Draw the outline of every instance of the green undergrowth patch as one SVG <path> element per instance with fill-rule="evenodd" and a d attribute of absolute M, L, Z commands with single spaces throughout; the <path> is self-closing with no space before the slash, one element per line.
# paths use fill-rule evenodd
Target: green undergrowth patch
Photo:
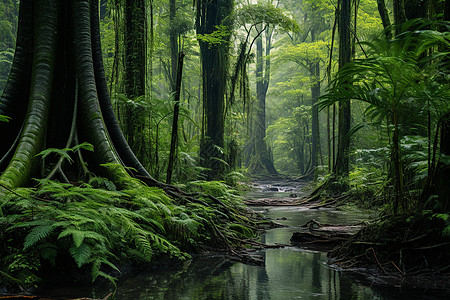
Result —
<path fill-rule="evenodd" d="M 254 223 L 251 217 L 245 215 L 240 199 L 221 184 L 209 183 L 194 183 L 192 189 L 202 188 L 205 193 L 210 193 L 220 198 L 207 197 L 198 197 L 198 201 L 172 200 L 163 190 L 139 184 L 137 188 L 130 190 L 118 190 L 112 182 L 102 178 L 93 178 L 87 183 L 79 185 L 66 184 L 48 180 L 40 180 L 35 188 L 19 188 L 12 191 L 3 191 L 0 197 L 0 281 L 6 285 L 25 288 L 39 284 L 40 278 L 45 278 L 48 274 L 69 273 L 88 274 L 92 281 L 102 277 L 114 282 L 124 264 L 147 264 L 162 255 L 181 260 L 189 258 L 191 253 L 199 252 L 206 248 L 230 248 L 239 246 L 234 240 L 245 239 L 255 235 Z"/>
<path fill-rule="evenodd" d="M 217 198 L 228 201 L 238 204 L 242 203 L 242 199 L 239 196 L 237 191 L 225 183 L 220 181 L 202 181 L 193 181 L 189 182 L 182 186 L 186 191 L 193 192 L 199 192 L 216 197 Z"/>

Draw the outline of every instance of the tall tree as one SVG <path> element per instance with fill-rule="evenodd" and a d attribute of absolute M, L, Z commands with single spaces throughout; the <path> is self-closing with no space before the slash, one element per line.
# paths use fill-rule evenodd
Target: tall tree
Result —
<path fill-rule="evenodd" d="M 171 71 L 170 77 L 171 85 L 172 92 L 175 92 L 176 79 L 177 67 L 177 59 L 179 51 L 178 46 L 176 24 L 176 0 L 169 0 L 169 12 L 170 26 L 169 33 L 170 47 L 171 63 L 171 67 L 170 71 Z"/>
<path fill-rule="evenodd" d="M 350 141 L 349 136 L 350 128 L 351 112 L 350 99 L 340 101 L 338 115 L 338 148 L 334 171 L 339 176 L 348 176 L 349 170 L 349 155 Z M 339 29 L 338 27 L 339 37 L 339 68 L 341 69 L 346 63 L 350 62 L 351 56 L 350 28 L 351 12 L 351 0 L 340 0 Z"/>
<path fill-rule="evenodd" d="M 125 0 L 125 52 L 125 93 L 127 98 L 133 101 L 140 100 L 145 96 L 146 87 L 147 51 L 147 46 L 146 42 L 147 38 L 146 9 L 146 5 L 144 0 Z M 125 105 L 123 113 L 123 121 L 126 138 L 131 147 L 141 160 L 145 157 L 145 141 L 141 133 L 145 131 L 146 127 L 145 123 L 145 113 L 135 105 Z"/>
<path fill-rule="evenodd" d="M 401 31 L 401 24 L 403 24 L 406 20 L 405 5 L 405 1 L 403 0 L 394 0 L 393 3 L 394 20 L 395 28 L 395 34 L 397 35 L 402 32 Z"/>
<path fill-rule="evenodd" d="M 379 13 L 382 21 L 383 27 L 385 31 L 386 38 L 389 39 L 392 37 L 390 17 L 389 18 L 389 13 L 386 6 L 385 0 L 377 0 L 377 4 Z"/>
<path fill-rule="evenodd" d="M 98 16 L 98 1 L 71 1 L 41 0 L 34 1 L 23 0 L 20 4 L 19 32 L 14 63 L 8 84 L 1 98 L 0 115 L 10 116 L 15 122 L 5 125 L 16 134 L 5 137 L 2 144 L 6 145 L 2 152 L 2 162 L 9 163 L 0 177 L 0 182 L 3 186 L 11 188 L 24 185 L 35 175 L 42 160 L 37 156 L 45 147 L 64 148 L 84 142 L 92 144 L 95 150 L 92 154 L 79 152 L 79 166 L 85 166 L 84 159 L 88 161 L 90 168 L 108 177 L 120 185 L 128 175 L 123 167 L 111 168 L 100 167 L 101 163 L 133 167 L 139 174 L 148 175 L 127 144 L 119 128 L 110 103 L 103 67 Z M 66 172 L 67 178 L 77 180 L 79 172 Z"/>
<path fill-rule="evenodd" d="M 222 177 L 225 168 L 223 151 L 224 145 L 224 132 L 225 116 L 224 112 L 225 100 L 226 81 L 228 68 L 228 56 L 231 24 L 231 20 L 226 18 L 231 14 L 233 7 L 234 0 L 197 0 L 197 6 L 196 29 L 199 41 L 201 57 L 203 88 L 203 134 L 200 153 L 204 166 L 209 169 L 207 178 L 212 179 L 218 179 Z"/>
<path fill-rule="evenodd" d="M 266 131 L 266 98 L 270 80 L 270 54 L 272 47 L 272 39 L 273 29 L 269 24 L 265 24 L 263 30 L 263 24 L 259 24 L 256 26 L 258 36 L 256 40 L 256 96 L 257 102 L 255 126 L 255 137 L 253 155 L 249 169 L 249 172 L 254 174 L 263 173 L 275 174 L 277 173 L 272 160 L 269 154 L 269 150 L 265 141 Z M 263 48 L 263 31 L 265 35 L 265 44 Z"/>

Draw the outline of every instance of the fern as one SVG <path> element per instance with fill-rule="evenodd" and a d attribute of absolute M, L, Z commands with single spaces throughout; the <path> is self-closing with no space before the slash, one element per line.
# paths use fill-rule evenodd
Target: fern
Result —
<path fill-rule="evenodd" d="M 92 250 L 90 246 L 86 244 L 82 244 L 78 247 L 77 248 L 74 244 L 69 250 L 71 255 L 79 268 L 90 261 L 91 256 L 93 251 Z"/>
<path fill-rule="evenodd" d="M 68 228 L 59 234 L 58 239 L 60 239 L 69 235 L 71 235 L 72 236 L 75 247 L 80 247 L 83 243 L 84 239 L 92 239 L 96 241 L 96 242 L 103 243 L 106 241 L 106 238 L 100 234 L 92 231 L 85 231 L 72 228 Z"/>
<path fill-rule="evenodd" d="M 224 223 L 233 222 L 240 224 L 245 222 L 231 211 L 205 197 L 204 202 L 210 201 L 207 205 L 200 203 L 188 203 L 184 206 L 176 205 L 161 189 L 146 187 L 142 185 L 134 189 L 118 191 L 109 186 L 106 179 L 97 178 L 86 184 L 75 186 L 47 180 L 38 180 L 38 186 L 33 189 L 21 189 L 7 196 L 0 207 L 0 225 L 8 229 L 0 237 L 6 241 L 8 237 L 16 243 L 21 241 L 23 246 L 14 251 L 24 255 L 25 260 L 31 261 L 35 258 L 40 261 L 52 264 L 56 262 L 59 255 L 70 255 L 73 259 L 71 263 L 73 268 L 90 267 L 93 281 L 100 276 L 115 282 L 109 271 L 117 271 L 116 263 L 125 260 L 133 262 L 149 262 L 157 256 L 163 253 L 182 260 L 190 256 L 182 251 L 199 247 L 217 238 L 212 224 L 217 222 L 223 225 L 216 227 L 222 230 L 223 235 L 249 233 L 239 227 L 226 227 Z M 198 182 L 191 185 L 192 189 L 208 192 L 214 191 L 224 202 L 228 202 L 235 206 L 240 202 L 226 184 L 220 182 L 210 183 Z M 106 189 L 94 187 L 99 184 Z M 231 195 L 234 199 L 226 200 Z"/>
<path fill-rule="evenodd" d="M 0 122 L 9 122 L 10 118 L 6 116 L 2 115 L 0 115 Z"/>
<path fill-rule="evenodd" d="M 48 155 L 52 154 L 56 154 L 61 157 L 65 159 L 71 163 L 73 162 L 69 154 L 69 152 L 74 152 L 79 150 L 82 149 L 89 151 L 94 151 L 94 149 L 93 145 L 86 142 L 75 146 L 71 148 L 62 148 L 64 149 L 50 148 L 46 149 L 38 153 L 36 156 L 40 156 L 45 159 Z"/>
<path fill-rule="evenodd" d="M 24 245 L 24 250 L 35 245 L 35 244 L 39 242 L 48 236 L 49 236 L 52 231 L 53 231 L 54 227 L 52 224 L 47 223 L 39 226 L 34 227 L 30 232 L 25 238 Z"/>

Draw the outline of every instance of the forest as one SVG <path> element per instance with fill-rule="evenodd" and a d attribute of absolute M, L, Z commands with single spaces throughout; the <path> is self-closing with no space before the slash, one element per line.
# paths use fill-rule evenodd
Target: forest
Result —
<path fill-rule="evenodd" d="M 186 261 L 202 253 L 217 252 L 246 263 L 255 263 L 249 249 L 261 245 L 257 241 L 264 229 L 273 228 L 278 224 L 249 208 L 245 195 L 251 191 L 252 182 L 262 181 L 305 182 L 307 193 L 300 197 L 291 193 L 295 205 L 333 210 L 348 207 L 376 212 L 377 216 L 327 254 L 330 261 L 341 268 L 374 266 L 387 277 L 413 288 L 427 277 L 423 287 L 450 291 L 450 0 L 87 0 L 0 0 L 0 295 L 30 291 L 54 280 L 100 282 L 116 285 L 126 265 L 150 265 L 161 260 Z"/>

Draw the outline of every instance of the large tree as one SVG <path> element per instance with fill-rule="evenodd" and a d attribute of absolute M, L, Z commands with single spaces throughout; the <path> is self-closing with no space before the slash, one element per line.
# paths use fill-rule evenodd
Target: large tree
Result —
<path fill-rule="evenodd" d="M 227 19 L 231 14 L 233 7 L 234 0 L 197 0 L 196 30 L 199 37 L 203 84 L 203 112 L 204 116 L 203 125 L 203 139 L 200 153 L 204 166 L 209 169 L 208 176 L 209 179 L 219 179 L 223 175 L 224 169 L 224 157 L 223 150 L 224 146 L 225 102 L 225 96 L 228 67 L 228 55 L 231 25 L 231 20 Z"/>
<path fill-rule="evenodd" d="M 146 10 L 146 4 L 144 0 L 126 0 L 124 4 L 125 15 L 124 24 L 124 36 L 125 88 L 125 93 L 126 97 L 134 102 L 143 98 L 146 94 L 147 64 L 147 33 Z M 146 131 L 146 112 L 138 105 L 131 105 L 128 103 L 121 108 L 122 122 L 122 127 L 128 143 L 133 151 L 142 162 L 146 155 L 146 149 L 145 140 L 142 133 Z"/>
<path fill-rule="evenodd" d="M 2 141 L 0 151 L 3 172 L 0 177 L 0 182 L 4 187 L 11 188 L 26 185 L 31 178 L 36 175 L 40 165 L 45 173 L 45 163 L 52 164 L 52 159 L 42 160 L 37 156 L 44 148 L 67 148 L 86 142 L 93 145 L 95 152 L 78 155 L 79 167 L 86 167 L 85 160 L 90 168 L 120 184 L 123 178 L 128 176 L 123 166 L 132 167 L 139 174 L 148 176 L 147 172 L 136 158 L 126 142 L 116 120 L 110 101 L 104 74 L 98 21 L 98 2 L 85 0 L 62 1 L 52 0 L 23 0 L 20 4 L 20 11 L 17 43 L 15 56 L 9 80 L 0 101 L 0 114 L 11 118 L 10 122 L 1 124 Z M 76 180 L 80 178 L 78 170 L 72 168 L 72 171 L 59 172 L 65 180 Z M 99 167 L 103 164 L 112 164 L 123 167 L 111 168 Z"/>
<path fill-rule="evenodd" d="M 231 249 L 234 240 L 243 240 L 244 236 L 233 229 L 248 223 L 249 219 L 240 214 L 238 205 L 231 208 L 219 199 L 196 193 L 186 193 L 172 186 L 155 181 L 142 166 L 128 146 L 117 123 L 109 98 L 104 74 L 99 31 L 98 0 L 22 0 L 20 4 L 19 29 L 15 57 L 9 81 L 0 101 L 0 124 L 2 172 L 0 176 L 0 243 L 2 250 L 0 258 L 0 283 L 34 284 L 37 276 L 45 276 L 46 271 L 53 273 L 76 274 L 78 269 L 90 265 L 93 280 L 99 276 L 114 280 L 107 270 L 118 269 L 115 264 L 150 262 L 157 255 L 165 253 L 178 258 L 187 257 L 181 252 L 201 250 L 203 246 Z M 35 261 L 31 271 L 28 264 L 12 268 L 12 263 L 20 256 L 25 261 Z M 132 178 L 125 167 L 131 167 L 129 172 L 140 175 L 141 182 Z M 230 220 L 236 220 L 239 225 L 229 227 Z M 4 122 L 5 116 L 11 118 L 9 123 Z"/>

